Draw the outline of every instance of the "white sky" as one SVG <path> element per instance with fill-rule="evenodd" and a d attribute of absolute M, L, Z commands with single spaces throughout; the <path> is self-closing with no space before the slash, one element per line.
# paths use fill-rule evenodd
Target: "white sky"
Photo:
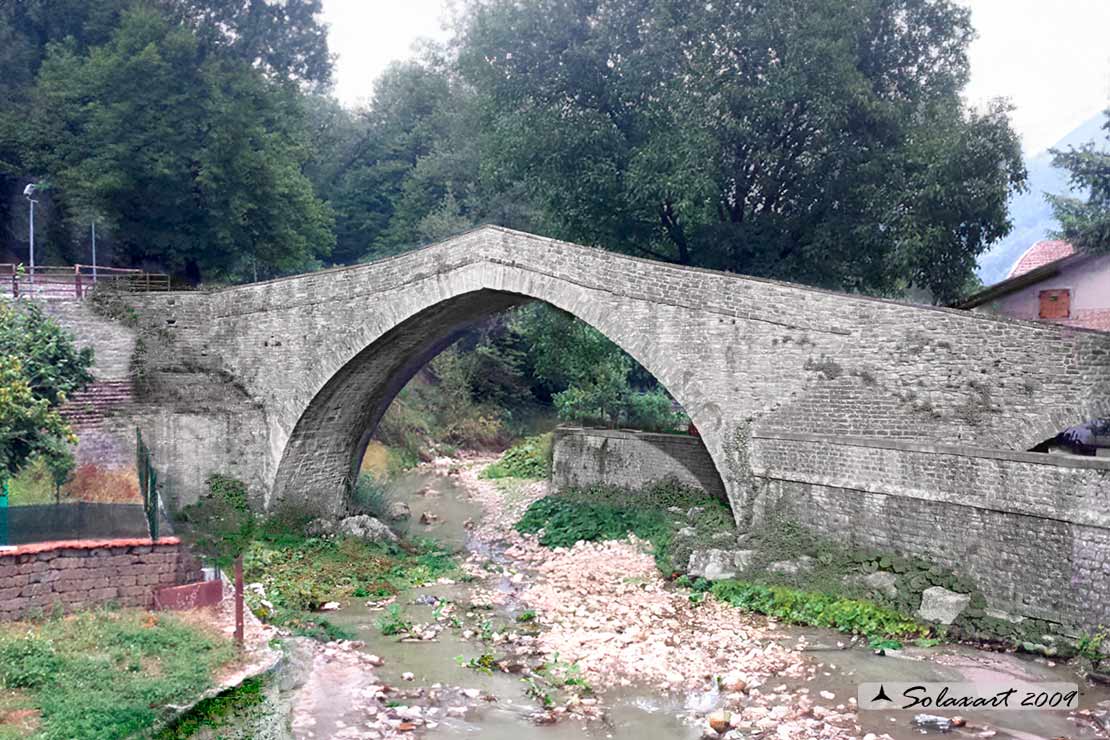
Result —
<path fill-rule="evenodd" d="M 973 22 L 980 35 L 971 48 L 972 79 L 967 92 L 969 102 L 980 103 L 995 97 L 1007 97 L 1016 107 L 1011 117 L 1028 153 L 1036 153 L 1050 146 L 1082 122 L 1107 107 L 1110 97 L 1110 0 L 956 0 L 972 8 Z M 338 56 L 336 71 L 336 94 L 348 106 L 367 101 L 373 81 L 391 61 L 410 57 L 413 43 L 420 38 L 447 38 L 444 21 L 448 17 L 450 0 L 324 0 L 324 20 L 330 24 L 330 46 Z"/>

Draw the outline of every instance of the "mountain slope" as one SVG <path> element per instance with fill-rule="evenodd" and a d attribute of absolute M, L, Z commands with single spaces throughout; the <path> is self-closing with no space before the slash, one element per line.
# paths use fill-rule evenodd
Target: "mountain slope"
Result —
<path fill-rule="evenodd" d="M 1026 164 L 1028 172 L 1027 192 L 1014 196 L 1010 203 L 1010 214 L 1014 228 L 1007 237 L 994 245 L 989 251 L 980 257 L 978 273 L 984 284 L 990 285 L 1004 279 L 1012 266 L 1024 251 L 1035 242 L 1049 237 L 1059 225 L 1044 194 L 1065 194 L 1069 189 L 1067 172 L 1052 166 L 1052 156 L 1047 150 L 1027 159 Z M 1105 142 L 1101 127 L 1105 119 L 1103 114 L 1099 113 L 1082 124 L 1059 141 L 1052 148 L 1063 149 L 1092 141 Z"/>

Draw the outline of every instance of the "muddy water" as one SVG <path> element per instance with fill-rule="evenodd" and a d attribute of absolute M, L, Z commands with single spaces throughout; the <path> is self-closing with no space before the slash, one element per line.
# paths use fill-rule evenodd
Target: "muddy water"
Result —
<path fill-rule="evenodd" d="M 702 726 L 691 720 L 712 710 L 718 699 L 714 690 L 682 697 L 650 687 L 630 687 L 602 695 L 606 719 L 587 722 L 570 718 L 554 725 L 534 725 L 530 719 L 538 708 L 518 676 L 496 671 L 489 675 L 462 665 L 486 650 L 477 640 L 465 639 L 460 629 L 443 629 L 434 640 L 406 641 L 382 635 L 376 623 L 385 611 L 356 601 L 328 618 L 351 629 L 366 644 L 365 651 L 382 657 L 386 664 L 378 670 L 381 680 L 403 689 L 410 687 L 456 687 L 479 692 L 483 698 L 478 709 L 460 717 L 448 717 L 423 734 L 428 737 L 467 737 L 552 740 L 586 737 L 643 740 L 701 738 Z M 889 652 L 881 657 L 863 645 L 854 645 L 843 635 L 831 631 L 781 627 L 778 631 L 783 645 L 799 645 L 820 668 L 814 680 L 804 684 L 812 696 L 831 691 L 836 698 L 826 704 L 848 703 L 859 683 L 876 681 L 1029 682 L 1075 682 L 1082 691 L 1081 706 L 1090 709 L 1110 700 L 1110 691 L 1087 686 L 1071 668 L 1046 661 L 952 646 Z M 391 497 L 409 504 L 413 517 L 399 526 L 408 537 L 428 537 L 459 553 L 478 551 L 495 563 L 505 561 L 498 546 L 472 540 L 471 525 L 482 517 L 482 508 L 455 479 L 446 475 L 423 471 L 400 477 Z M 946 737 L 1057 738 L 1088 740 L 1104 737 L 1088 726 L 1077 725 L 1066 712 L 964 712 L 969 726 Z M 449 583 L 413 589 L 398 602 L 411 622 L 434 625 L 437 605 L 470 603 L 473 584 Z M 911 726 L 912 712 L 859 712 L 863 733 L 887 734 L 897 740 L 923 737 L 924 732 Z M 492 620 L 511 624 L 521 608 L 511 601 L 489 613 Z M 513 588 L 505 577 L 493 572 L 487 578 L 507 593 Z M 435 515 L 431 524 L 420 523 L 424 514 Z M 324 727 L 317 727 L 316 737 L 328 736 Z M 989 726 L 996 735 L 978 734 Z M 411 682 L 404 681 L 404 673 L 415 674 Z"/>
<path fill-rule="evenodd" d="M 386 663 L 376 671 L 383 681 L 404 689 L 404 673 L 413 673 L 412 686 L 445 686 L 476 690 L 487 699 L 479 709 L 461 718 L 447 718 L 424 735 L 431 738 L 478 737 L 493 740 L 520 740 L 527 738 L 558 740 L 586 737 L 638 740 L 676 740 L 700 738 L 700 729 L 682 720 L 686 699 L 630 689 L 605 695 L 606 720 L 588 722 L 572 718 L 553 725 L 536 725 L 530 719 L 537 711 L 537 701 L 525 694 L 525 685 L 518 676 L 502 672 L 484 673 L 465 666 L 465 662 L 484 653 L 483 644 L 463 637 L 459 629 L 444 629 L 435 640 L 404 640 L 382 635 L 377 623 L 385 611 L 381 608 L 359 602 L 329 615 L 329 620 L 354 632 L 357 639 L 366 642 L 365 651 L 383 658 Z M 499 547 L 476 541 L 470 535 L 470 524 L 482 518 L 482 506 L 468 497 L 465 488 L 449 476 L 420 470 L 397 478 L 390 492 L 391 501 L 402 501 L 411 507 L 411 519 L 391 525 L 406 537 L 430 538 L 458 554 L 478 551 L 495 563 L 503 560 Z M 437 603 L 467 604 L 473 595 L 470 583 L 436 584 L 410 590 L 398 603 L 409 621 L 420 624 L 435 623 Z M 513 603 L 489 611 L 491 621 L 512 624 L 522 608 Z M 507 578 L 490 576 L 505 591 L 511 588 Z M 421 524 L 423 514 L 435 515 L 431 524 Z"/>

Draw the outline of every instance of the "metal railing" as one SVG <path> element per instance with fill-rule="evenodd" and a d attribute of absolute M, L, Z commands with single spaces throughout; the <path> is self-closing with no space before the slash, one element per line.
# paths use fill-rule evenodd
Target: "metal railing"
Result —
<path fill-rule="evenodd" d="M 170 290 L 170 276 L 160 273 L 150 273 L 137 269 L 127 269 L 85 265 L 61 266 L 37 266 L 33 268 L 10 263 L 0 263 L 0 293 L 5 293 L 17 298 L 23 296 L 39 298 L 85 298 L 97 285 L 124 292 L 162 292 Z"/>
<path fill-rule="evenodd" d="M 142 439 L 141 431 L 136 427 L 136 438 L 137 470 L 140 490 L 149 528 L 149 535 L 152 540 L 157 540 L 159 536 L 159 499 L 157 474 L 153 464 L 152 454 Z"/>

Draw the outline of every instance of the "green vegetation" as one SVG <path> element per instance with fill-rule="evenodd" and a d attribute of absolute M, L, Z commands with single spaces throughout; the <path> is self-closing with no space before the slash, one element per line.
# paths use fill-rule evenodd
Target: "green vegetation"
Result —
<path fill-rule="evenodd" d="M 1072 196 L 1049 196 L 1056 217 L 1062 226 L 1061 236 L 1077 247 L 1092 253 L 1110 253 L 1110 152 L 1104 144 L 1101 148 L 1092 142 L 1077 148 L 1072 148 L 1065 152 L 1053 150 L 1053 165 L 1070 172 L 1070 185 L 1074 191 L 1086 192 L 1087 200 Z M 1110 143 L 1110 108 L 1102 128 L 1106 131 L 1106 140 Z"/>
<path fill-rule="evenodd" d="M 288 522 L 277 520 L 266 523 L 245 553 L 244 571 L 247 581 L 262 583 L 266 596 L 248 592 L 247 603 L 259 617 L 302 634 L 322 639 L 350 636 L 313 612 L 328 601 L 355 598 L 383 598 L 454 572 L 456 566 L 450 554 L 431 541 L 419 541 L 404 548 L 372 544 L 353 538 L 313 538 L 291 533 L 296 529 Z"/>
<path fill-rule="evenodd" d="M 39 304 L 27 301 L 15 303 L 4 301 L 0 303 L 0 484 L 17 475 L 35 460 L 48 471 L 55 491 L 69 476 L 74 467 L 74 458 L 68 446 L 77 440 L 58 410 L 69 394 L 91 382 L 92 349 L 77 351 L 72 336 L 46 315 Z"/>
<path fill-rule="evenodd" d="M 221 636 L 187 624 L 171 616 L 128 610 L 87 612 L 64 618 L 53 618 L 33 623 L 13 623 L 0 626 L 0 685 L 38 712 L 37 735 L 47 740 L 113 740 L 144 731 L 156 723 L 160 706 L 188 702 L 210 686 L 215 669 L 235 658 L 233 645 Z"/>
<path fill-rule="evenodd" d="M 265 682 L 262 677 L 248 679 L 238 686 L 216 696 L 203 700 L 181 717 L 154 735 L 154 740 L 186 740 L 193 737 L 203 729 L 208 728 L 216 729 L 221 727 L 228 717 L 234 714 L 262 706 L 266 701 L 264 693 Z"/>
<path fill-rule="evenodd" d="M 391 604 L 387 609 L 385 614 L 378 619 L 376 624 L 381 633 L 386 636 L 390 636 L 407 633 L 411 629 L 413 625 L 405 616 L 401 608 L 396 604 Z"/>
<path fill-rule="evenodd" d="M 696 488 L 686 487 L 674 481 L 662 481 L 637 491 L 614 487 L 596 487 L 551 495 L 534 502 L 515 526 L 519 532 L 531 534 L 542 532 L 538 541 L 546 547 L 568 547 L 579 541 L 599 541 L 626 538 L 630 533 L 653 544 L 655 560 L 661 571 L 668 576 L 685 570 L 693 544 L 712 541 L 714 536 L 724 533 L 734 535 L 734 522 L 727 505 Z"/>
<path fill-rule="evenodd" d="M 732 580 L 714 582 L 709 590 L 715 598 L 731 605 L 774 617 L 786 623 L 830 628 L 884 642 L 883 647 L 900 648 L 898 640 L 928 637 L 931 627 L 919 623 L 899 612 L 865 601 L 827 594 L 801 591 L 782 586 L 769 586 Z"/>
<path fill-rule="evenodd" d="M 504 453 L 500 459 L 485 468 L 482 472 L 482 477 L 490 479 L 510 478 L 533 479 L 547 479 L 550 475 L 552 447 L 552 434 L 539 435 L 541 436 L 527 438 L 517 443 Z"/>

